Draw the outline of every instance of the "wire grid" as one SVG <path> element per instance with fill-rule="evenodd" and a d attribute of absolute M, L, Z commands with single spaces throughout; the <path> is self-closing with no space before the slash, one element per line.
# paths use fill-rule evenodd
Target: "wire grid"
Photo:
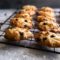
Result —
<path fill-rule="evenodd" d="M 1 33 L 0 34 L 0 38 L 2 38 L 0 41 L 0 43 L 10 45 L 18 46 L 25 47 L 33 49 L 36 49 L 44 51 L 53 53 L 57 53 L 60 54 L 60 51 L 56 51 L 57 48 L 52 48 L 46 47 L 41 45 L 41 46 L 36 45 L 36 42 L 34 38 L 29 38 L 29 40 L 23 40 L 19 42 L 7 42 L 5 38 L 4 37 L 4 33 L 5 29 L 9 28 L 10 26 L 9 22 L 11 18 L 13 18 L 16 14 L 16 13 L 20 11 L 18 10 L 16 10 L 9 18 L 8 16 L 8 20 L 7 18 L 2 24 L 1 22 L 1 26 L 0 27 L 1 27 L 0 31 Z M 55 14 L 57 18 L 58 22 L 59 22 L 60 9 L 55 9 Z M 30 32 L 34 33 L 38 32 L 38 29 L 34 28 L 30 30 L 32 31 Z M 35 21 L 34 22 L 35 24 Z M 2 39 L 3 39 L 3 40 L 2 41 Z"/>

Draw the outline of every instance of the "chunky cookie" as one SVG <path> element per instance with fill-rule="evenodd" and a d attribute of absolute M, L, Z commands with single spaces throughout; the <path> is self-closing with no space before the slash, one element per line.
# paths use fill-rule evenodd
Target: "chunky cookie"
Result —
<path fill-rule="evenodd" d="M 16 25 L 16 27 L 25 28 L 32 28 L 33 26 L 33 22 L 31 20 L 22 18 L 13 18 L 10 20 L 10 24 L 15 27 Z"/>
<path fill-rule="evenodd" d="M 56 21 L 56 19 L 55 14 L 53 9 L 49 7 L 42 7 L 38 12 L 39 15 L 37 17 L 37 21 L 41 21 L 48 20 Z"/>
<path fill-rule="evenodd" d="M 36 18 L 38 22 L 49 21 L 56 21 L 56 18 L 54 17 L 43 16 L 39 15 L 41 16 L 37 16 L 37 18 Z"/>
<path fill-rule="evenodd" d="M 50 31 L 54 29 L 57 29 L 59 26 L 59 24 L 55 22 L 51 21 L 43 21 L 45 22 L 41 22 L 38 24 L 38 28 L 43 31 Z"/>
<path fill-rule="evenodd" d="M 18 17 L 26 19 L 31 19 L 32 21 L 32 17 L 24 10 L 20 10 L 15 16 L 15 18 L 20 18 Z"/>
<path fill-rule="evenodd" d="M 5 31 L 5 38 L 9 40 L 10 41 L 19 41 L 25 39 L 27 39 L 33 37 L 32 31 L 31 33 L 28 29 L 15 27 L 16 28 L 10 28 Z"/>
<path fill-rule="evenodd" d="M 54 9 L 50 7 L 42 7 L 40 10 L 40 11 L 49 12 L 51 13 L 54 12 Z"/>
<path fill-rule="evenodd" d="M 37 42 L 38 45 L 46 46 L 51 47 L 60 47 L 60 34 L 53 33 L 53 32 L 46 31 L 42 31 L 39 33 L 35 34 L 35 38 Z"/>
<path fill-rule="evenodd" d="M 50 12 L 38 11 L 39 15 L 44 16 L 50 17 L 54 17 L 56 15 L 52 12 L 51 14 Z"/>
<path fill-rule="evenodd" d="M 22 7 L 24 8 L 23 9 L 30 15 L 34 15 L 35 14 L 37 10 L 36 6 L 30 5 L 26 5 Z"/>

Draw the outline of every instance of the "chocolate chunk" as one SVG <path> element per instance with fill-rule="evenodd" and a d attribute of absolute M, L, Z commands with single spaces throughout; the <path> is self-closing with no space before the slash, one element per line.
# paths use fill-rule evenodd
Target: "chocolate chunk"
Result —
<path fill-rule="evenodd" d="M 26 26 L 28 25 L 24 25 L 24 28 L 28 27 Z"/>
<path fill-rule="evenodd" d="M 20 14 L 21 14 L 21 10 L 20 12 L 17 13 Z"/>
<path fill-rule="evenodd" d="M 47 23 L 43 23 L 43 25 L 47 25 Z"/>
<path fill-rule="evenodd" d="M 23 32 L 19 32 L 20 34 L 20 39 L 22 40 L 24 37 L 24 33 Z"/>
<path fill-rule="evenodd" d="M 16 21 L 18 20 L 17 18 Z"/>
<path fill-rule="evenodd" d="M 53 35 L 51 35 L 51 37 L 56 37 Z"/>
<path fill-rule="evenodd" d="M 27 22 L 27 20 L 24 21 Z"/>
<path fill-rule="evenodd" d="M 21 36 L 22 34 L 23 36 L 23 32 L 19 32 Z"/>
<path fill-rule="evenodd" d="M 46 36 L 44 39 L 43 37 L 43 41 L 47 40 Z"/>

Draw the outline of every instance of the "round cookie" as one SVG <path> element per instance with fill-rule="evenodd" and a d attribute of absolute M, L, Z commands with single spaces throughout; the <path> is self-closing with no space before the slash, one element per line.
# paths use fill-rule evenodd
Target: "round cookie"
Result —
<path fill-rule="evenodd" d="M 38 11 L 38 14 L 42 16 L 53 17 L 56 15 L 52 12 L 51 14 L 50 12 Z"/>
<path fill-rule="evenodd" d="M 54 17 L 42 16 L 37 16 L 37 18 L 36 18 L 38 22 L 49 21 L 56 21 L 56 18 Z"/>
<path fill-rule="evenodd" d="M 23 9 L 30 15 L 34 15 L 36 13 L 37 9 L 37 7 L 33 5 L 26 5 L 22 7 L 24 8 Z"/>
<path fill-rule="evenodd" d="M 26 39 L 33 37 L 32 31 L 31 33 L 28 29 L 15 27 L 16 28 L 10 28 L 5 31 L 5 36 L 4 37 L 10 41 L 18 41 Z"/>
<path fill-rule="evenodd" d="M 49 12 L 51 13 L 54 12 L 54 9 L 50 7 L 42 7 L 40 10 L 40 11 Z"/>
<path fill-rule="evenodd" d="M 33 26 L 33 22 L 31 20 L 22 18 L 13 18 L 10 20 L 10 24 L 13 26 L 19 27 L 22 28 L 32 28 Z"/>
<path fill-rule="evenodd" d="M 21 11 L 17 13 L 14 17 L 16 18 L 20 18 L 18 17 L 26 19 L 31 19 L 32 21 L 32 17 L 24 10 L 21 10 Z"/>
<path fill-rule="evenodd" d="M 45 22 L 41 22 L 38 24 L 38 28 L 43 31 L 50 31 L 54 29 L 57 29 L 59 26 L 59 24 L 55 22 L 51 21 L 43 21 Z"/>
<path fill-rule="evenodd" d="M 34 35 L 37 35 L 35 37 L 38 45 L 40 45 L 50 47 L 60 47 L 60 34 L 53 33 L 53 32 L 46 31 L 42 31 L 40 32 Z M 37 36 L 38 36 L 38 37 L 37 38 Z"/>

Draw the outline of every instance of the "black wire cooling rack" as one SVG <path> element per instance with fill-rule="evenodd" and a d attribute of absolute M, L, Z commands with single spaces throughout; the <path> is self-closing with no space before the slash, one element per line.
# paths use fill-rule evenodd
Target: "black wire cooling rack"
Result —
<path fill-rule="evenodd" d="M 8 16 L 8 20 L 7 18 L 3 23 L 0 23 L 0 43 L 3 44 L 11 45 L 15 46 L 19 46 L 28 48 L 35 49 L 48 52 L 60 54 L 60 48 L 54 48 L 46 47 L 41 45 L 41 46 L 36 45 L 36 42 L 34 38 L 29 38 L 29 40 L 25 40 L 18 42 L 7 42 L 5 38 L 4 37 L 4 33 L 5 29 L 9 28 L 10 26 L 9 22 L 11 18 L 13 18 L 16 14 L 16 13 L 20 11 L 18 10 L 16 10 L 9 18 Z M 60 15 L 60 9 L 55 9 L 55 14 L 57 18 L 57 21 L 60 22 L 59 20 L 60 18 L 59 19 Z M 38 30 L 34 28 L 35 29 L 31 29 L 31 32 L 34 33 L 38 31 Z M 3 28 L 4 28 L 4 29 L 3 30 Z"/>

